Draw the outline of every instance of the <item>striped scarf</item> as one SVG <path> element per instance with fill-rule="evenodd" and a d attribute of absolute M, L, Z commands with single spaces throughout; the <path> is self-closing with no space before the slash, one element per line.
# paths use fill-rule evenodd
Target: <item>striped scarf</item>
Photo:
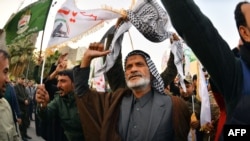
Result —
<path fill-rule="evenodd" d="M 156 68 L 155 65 L 148 54 L 140 50 L 134 50 L 131 52 L 126 56 L 124 64 L 126 64 L 128 57 L 132 56 L 133 55 L 140 55 L 145 58 L 146 62 L 153 77 L 152 83 L 152 87 L 156 90 L 161 94 L 165 94 L 164 91 L 164 84 L 162 78 Z"/>

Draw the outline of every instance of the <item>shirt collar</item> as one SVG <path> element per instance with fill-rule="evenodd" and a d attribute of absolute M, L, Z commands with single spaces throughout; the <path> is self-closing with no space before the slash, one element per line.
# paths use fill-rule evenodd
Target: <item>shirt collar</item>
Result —
<path fill-rule="evenodd" d="M 142 107 L 144 107 L 145 104 L 149 102 L 153 95 L 153 93 L 154 92 L 150 91 L 144 95 L 140 98 L 139 99 L 134 96 L 133 97 L 133 101 L 134 105 L 136 103 L 140 103 L 138 104 Z"/>

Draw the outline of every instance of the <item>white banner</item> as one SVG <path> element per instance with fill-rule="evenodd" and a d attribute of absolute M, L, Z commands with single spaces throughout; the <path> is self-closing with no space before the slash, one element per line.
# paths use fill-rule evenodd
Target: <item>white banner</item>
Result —
<path fill-rule="evenodd" d="M 199 69 L 197 81 L 198 83 L 198 93 L 201 99 L 201 108 L 200 119 L 200 123 L 201 127 L 205 125 L 206 123 L 211 122 L 211 115 L 210 104 L 209 95 L 206 82 L 204 72 L 202 70 L 202 66 L 199 61 L 198 64 L 198 69 Z"/>
<path fill-rule="evenodd" d="M 102 26 L 102 23 L 106 20 L 110 20 L 118 18 L 121 16 L 120 14 L 112 11 L 100 8 L 100 9 L 81 10 L 76 7 L 74 0 L 67 0 L 57 12 L 55 18 L 54 22 L 54 26 L 48 43 L 48 47 L 54 47 L 67 41 L 77 40 L 81 38 L 84 34 L 87 34 L 94 31 L 101 26 Z"/>

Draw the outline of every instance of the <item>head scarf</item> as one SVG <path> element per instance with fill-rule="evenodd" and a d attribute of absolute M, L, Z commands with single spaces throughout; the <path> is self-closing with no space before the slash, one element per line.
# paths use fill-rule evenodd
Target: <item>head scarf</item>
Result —
<path fill-rule="evenodd" d="M 140 50 L 135 50 L 131 52 L 126 56 L 124 65 L 126 64 L 128 57 L 132 56 L 133 55 L 140 55 L 145 58 L 146 62 L 153 77 L 152 83 L 152 87 L 156 90 L 161 94 L 164 94 L 164 84 L 162 78 L 156 68 L 155 65 L 148 54 Z"/>

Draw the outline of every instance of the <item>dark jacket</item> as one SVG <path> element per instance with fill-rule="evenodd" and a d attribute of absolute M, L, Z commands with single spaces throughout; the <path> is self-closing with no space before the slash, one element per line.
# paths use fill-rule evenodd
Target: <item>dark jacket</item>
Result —
<path fill-rule="evenodd" d="M 25 105 L 25 100 L 29 100 L 29 97 L 27 93 L 26 92 L 25 86 L 21 84 L 16 84 L 14 87 L 16 94 L 19 105 L 21 112 L 26 112 L 27 112 L 28 108 L 27 110 L 28 105 Z M 24 113 L 20 113 L 22 114 Z"/>
<path fill-rule="evenodd" d="M 19 106 L 17 99 L 17 98 L 14 87 L 10 84 L 7 84 L 7 88 L 5 93 L 5 97 L 6 99 L 9 103 L 11 107 L 13 113 L 14 121 L 17 122 L 17 118 L 21 118 L 21 114 Z"/>
<path fill-rule="evenodd" d="M 54 98 L 48 105 L 46 108 L 47 109 L 41 110 L 40 107 L 38 113 L 40 116 L 42 121 L 43 120 L 51 120 L 59 116 L 60 122 L 64 130 L 64 133 L 69 141 L 84 141 L 83 131 L 82 130 L 79 115 L 76 104 L 75 100 L 74 93 L 69 93 L 69 94 L 63 97 L 59 96 L 59 94 L 56 94 Z"/>
<path fill-rule="evenodd" d="M 211 22 L 200 10 L 195 3 L 191 0 L 162 0 L 163 5 L 164 5 L 168 12 L 174 27 L 177 31 L 180 36 L 185 40 L 188 45 L 199 59 L 208 72 L 215 83 L 215 84 L 224 98 L 227 112 L 227 124 L 246 124 L 250 125 L 250 115 L 249 111 L 250 103 L 250 87 L 243 87 L 246 82 L 244 79 L 250 80 L 250 75 L 249 76 L 243 74 L 242 64 L 245 64 L 250 74 L 250 69 L 249 65 L 247 65 L 246 60 L 242 61 L 238 58 L 236 58 L 231 50 L 229 45 L 225 42 Z M 249 57 L 250 52 L 249 50 L 244 51 L 247 52 Z M 243 95 L 243 90 L 246 90 L 244 94 Z M 244 46 L 241 50 L 246 48 Z"/>
<path fill-rule="evenodd" d="M 86 140 L 91 141 L 117 141 L 122 140 L 117 130 L 120 110 L 125 113 L 129 112 L 131 104 L 128 104 L 126 109 L 120 109 L 125 106 L 121 106 L 122 101 L 126 100 L 131 101 L 127 98 L 132 94 L 132 91 L 126 88 L 119 88 L 113 93 L 99 93 L 95 91 L 90 91 L 88 84 L 88 79 L 82 79 L 84 78 L 88 78 L 89 74 L 89 68 L 83 68 L 75 67 L 74 69 L 75 87 L 76 93 L 80 95 L 76 99 L 81 121 L 85 136 Z M 185 109 L 186 107 L 186 112 L 173 112 L 173 111 L 178 111 L 178 108 L 173 106 L 171 96 L 154 93 L 154 102 L 152 111 L 151 115 L 160 115 L 158 116 L 152 116 L 153 123 L 149 124 L 149 131 L 147 135 L 147 139 L 157 141 L 159 136 L 172 136 L 168 134 L 174 133 L 176 140 L 182 141 L 187 140 L 187 137 L 189 129 L 190 119 L 190 115 L 188 111 L 187 106 L 183 101 L 177 105 Z M 170 132 L 162 134 L 158 131 L 168 122 L 174 125 L 168 124 Z M 172 121 L 178 117 L 178 121 L 185 123 L 181 125 L 179 129 L 173 127 L 177 122 Z M 125 121 L 121 122 L 125 124 L 122 126 L 126 129 L 128 117 L 124 117 Z"/>
<path fill-rule="evenodd" d="M 44 121 L 39 121 L 39 118 L 36 118 L 36 131 L 37 135 L 41 136 L 47 141 L 59 141 L 57 140 L 63 141 L 67 141 L 64 131 L 59 122 L 59 117 L 57 117 L 53 119 L 49 119 L 48 121 L 42 120 Z M 43 78 L 43 82 L 45 86 L 45 87 L 49 94 L 50 100 L 53 100 L 54 98 L 54 94 L 58 91 L 57 84 L 57 79 L 48 80 L 48 76 L 55 71 L 55 70 L 57 66 L 54 62 L 51 66 L 49 73 L 49 74 L 47 77 Z M 41 78 L 39 77 L 41 72 L 40 71 L 41 67 L 38 65 L 34 67 L 34 72 L 33 76 L 36 82 L 39 83 Z M 35 117 L 37 117 L 37 114 L 35 114 Z M 35 102 L 35 106 L 37 106 L 36 104 Z"/>
<path fill-rule="evenodd" d="M 85 139 L 89 141 L 117 141 L 122 140 L 117 130 L 120 111 L 120 105 L 122 100 L 129 100 L 129 96 L 133 93 L 127 88 L 124 75 L 121 50 L 114 64 L 114 65 L 105 75 L 107 79 L 111 89 L 112 93 L 98 93 L 90 90 L 88 84 L 89 72 L 89 68 L 80 69 L 79 67 L 74 68 L 75 88 L 77 94 L 82 96 L 76 96 L 77 105 L 79 110 L 82 126 L 84 133 Z M 174 132 L 174 137 L 176 141 L 183 141 L 187 140 L 187 136 L 190 128 L 189 126 L 190 122 L 190 114 L 188 110 L 187 106 L 180 98 L 172 96 L 166 95 L 162 95 L 157 93 L 154 100 L 159 104 L 154 104 L 152 113 L 160 116 L 153 116 L 154 122 L 150 124 L 149 133 L 147 133 L 147 140 L 160 140 L 156 138 L 158 137 L 167 136 Z M 161 75 L 163 79 L 165 85 L 169 84 L 175 77 L 177 73 L 177 70 L 174 64 L 173 54 L 169 57 L 172 58 L 168 62 L 168 66 L 165 71 Z M 172 122 L 168 125 L 171 133 L 161 134 L 156 132 L 163 126 L 166 128 L 163 123 L 162 125 L 159 124 L 164 122 L 159 120 L 162 119 L 167 122 Z M 102 43 L 105 38 L 108 38 L 108 41 L 112 39 L 113 32 L 115 31 L 113 26 L 104 36 L 101 41 Z M 122 128 L 127 128 L 127 123 L 128 116 L 122 122 L 123 124 Z M 121 110 L 126 115 L 130 115 L 127 113 L 132 108 L 128 108 L 130 107 Z M 109 42 L 107 42 L 106 46 L 109 47 Z M 169 105 L 165 104 L 169 102 Z M 127 105 L 131 107 L 131 104 Z M 165 116 L 165 118 L 161 117 Z M 162 112 L 165 111 L 166 113 Z"/>

